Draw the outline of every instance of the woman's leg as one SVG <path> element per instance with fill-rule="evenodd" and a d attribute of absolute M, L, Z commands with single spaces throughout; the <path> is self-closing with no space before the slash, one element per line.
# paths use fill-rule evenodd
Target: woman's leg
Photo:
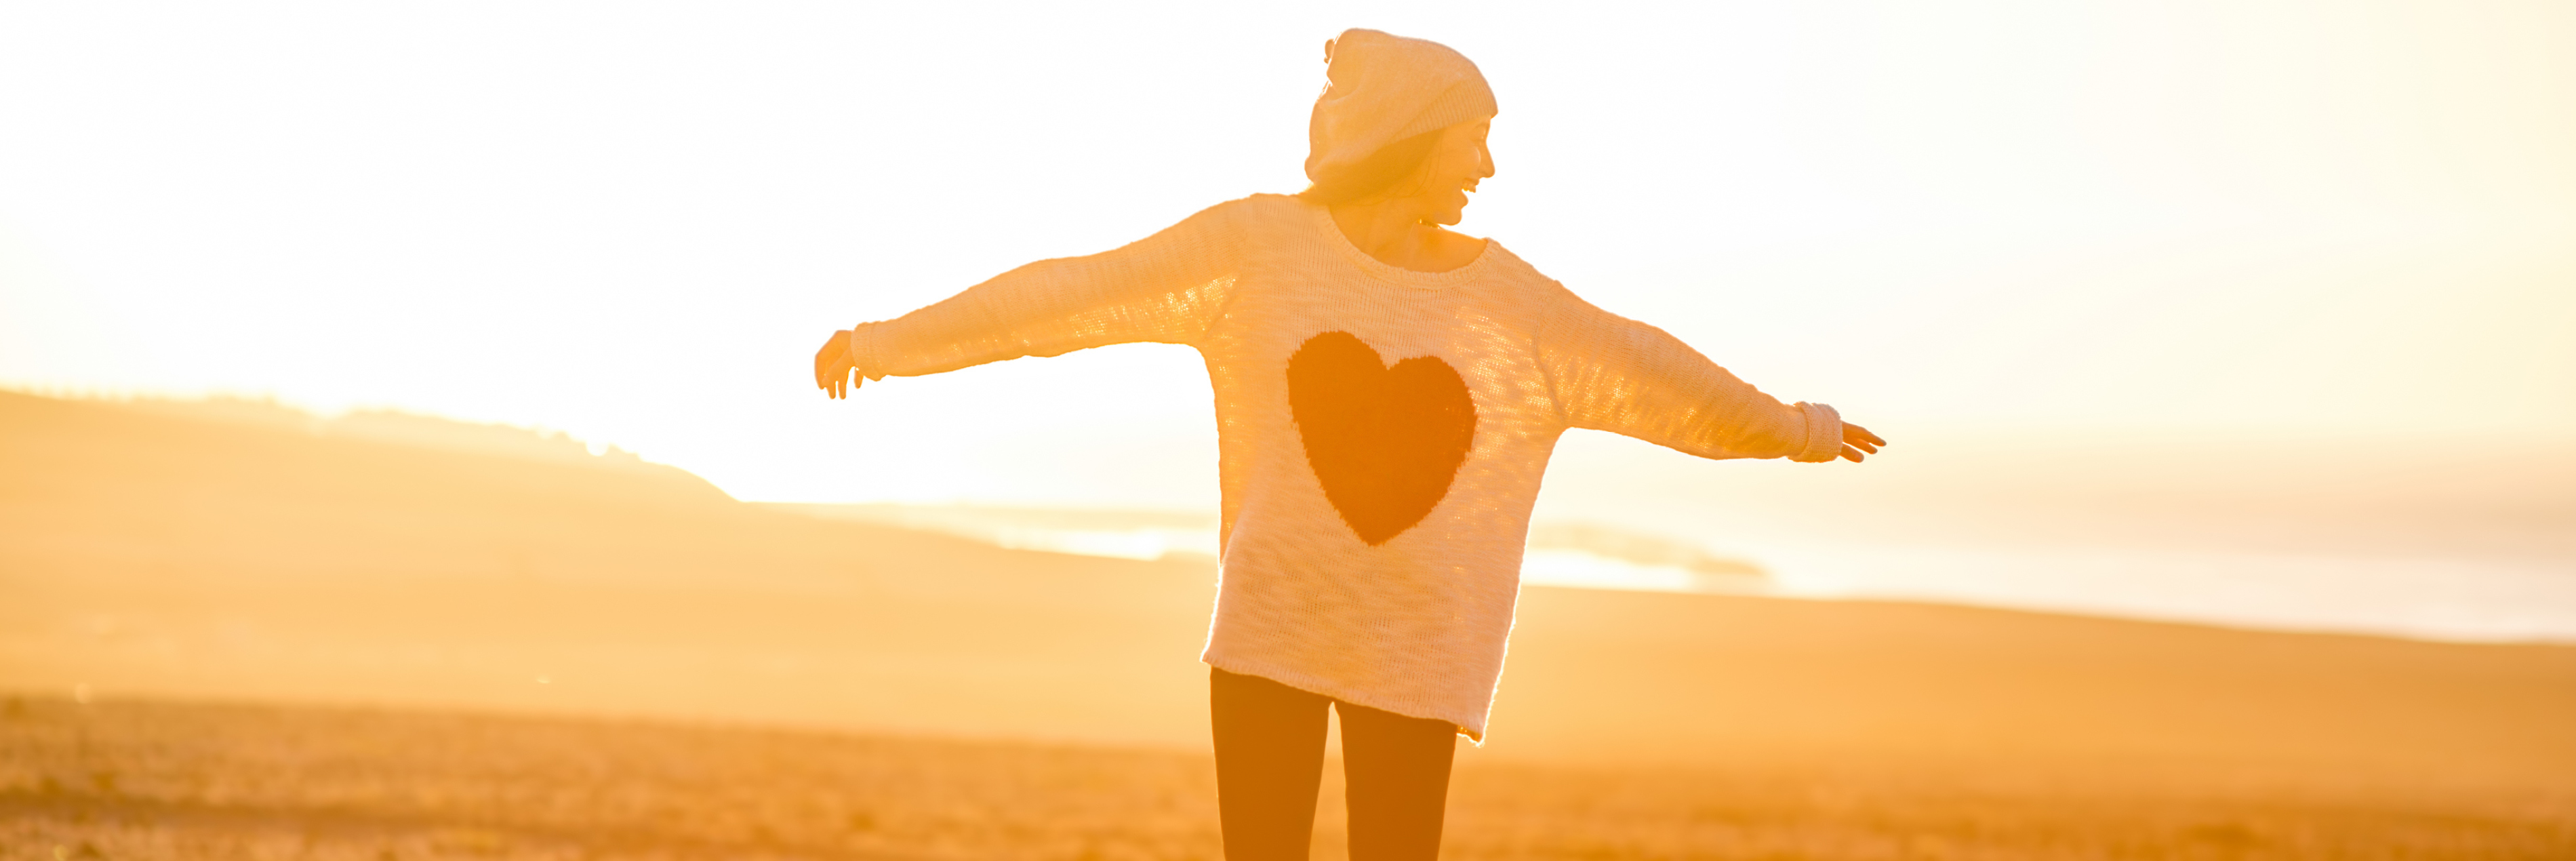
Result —
<path fill-rule="evenodd" d="M 1445 800 L 1455 748 L 1456 726 L 1444 721 L 1415 718 L 1346 703 L 1337 703 L 1341 719 L 1349 830 L 1349 857 L 1354 861 L 1432 861 L 1437 858 L 1445 810 Z"/>
<path fill-rule="evenodd" d="M 1211 713 L 1217 769 L 1222 836 L 1226 861 L 1307 861 L 1318 794 L 1330 699 L 1263 678 L 1211 669 Z"/>

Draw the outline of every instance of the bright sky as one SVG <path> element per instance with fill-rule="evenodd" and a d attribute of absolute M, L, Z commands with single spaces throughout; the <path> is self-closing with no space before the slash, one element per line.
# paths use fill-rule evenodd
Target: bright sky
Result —
<path fill-rule="evenodd" d="M 14 3 L 0 10 L 0 384 L 44 390 L 264 394 L 327 411 L 367 405 L 560 429 L 689 468 L 750 499 L 1064 501 L 1197 506 L 1213 502 L 1214 445 L 1204 372 L 1186 348 L 1137 345 L 870 386 L 848 402 L 826 402 L 809 383 L 810 353 L 832 329 L 908 311 L 1025 261 L 1116 247 L 1224 198 L 1300 188 L 1306 111 L 1322 82 L 1321 42 L 1349 25 L 1442 40 L 1477 60 L 1499 92 L 1498 165 L 1465 222 L 1607 308 L 1662 325 L 1785 400 L 1823 400 L 1901 440 L 1908 431 L 2042 435 L 2077 430 L 2576 437 L 2576 4 L 2203 2 L 1686 4 L 1618 11 L 1304 2 L 1263 10 L 1229 4 L 176 4 Z"/>

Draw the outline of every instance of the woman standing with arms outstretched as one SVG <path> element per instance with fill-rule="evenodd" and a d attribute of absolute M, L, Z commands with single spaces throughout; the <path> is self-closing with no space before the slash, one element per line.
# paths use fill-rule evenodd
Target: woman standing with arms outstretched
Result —
<path fill-rule="evenodd" d="M 1495 172 L 1485 141 L 1497 102 L 1475 65 L 1445 45 L 1354 29 L 1327 43 L 1329 87 L 1314 106 L 1306 171 L 1314 185 L 1296 196 L 1261 194 L 1216 205 L 1139 242 L 1100 255 L 1034 262 L 903 317 L 835 333 L 816 357 L 817 384 L 837 398 L 864 380 L 930 374 L 1001 360 L 1142 340 L 1191 345 L 1203 354 L 1214 389 L 1221 458 L 1221 577 L 1203 661 L 1211 665 L 1212 722 L 1227 859 L 1306 859 L 1330 708 L 1341 711 L 1352 859 L 1434 859 L 1456 735 L 1482 740 L 1512 620 L 1528 520 L 1552 446 L 1568 427 L 1613 431 L 1707 458 L 1861 459 L 1885 442 L 1821 404 L 1784 404 L 1746 384 L 1662 330 L 1596 309 L 1493 242 L 1451 232 L 1477 183 Z"/>

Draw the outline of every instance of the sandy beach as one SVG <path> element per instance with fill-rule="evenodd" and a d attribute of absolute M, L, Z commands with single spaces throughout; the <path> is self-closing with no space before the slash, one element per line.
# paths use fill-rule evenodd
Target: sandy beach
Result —
<path fill-rule="evenodd" d="M 258 858 L 414 858 L 1215 859 L 1214 770 L 1204 755 L 1160 750 L 861 735 L 678 722 L 514 717 L 434 711 L 20 699 L 0 709 L 0 858 Z M 2575 844 L 2566 794 L 2433 784 L 2162 776 L 2134 772 L 2042 773 L 2013 768 L 1929 769 L 1862 763 L 1687 768 L 1516 764 L 1465 756 L 1453 787 L 1446 858 L 2172 858 L 2562 858 Z M 1338 776 L 1329 767 L 1316 857 L 1341 858 Z"/>

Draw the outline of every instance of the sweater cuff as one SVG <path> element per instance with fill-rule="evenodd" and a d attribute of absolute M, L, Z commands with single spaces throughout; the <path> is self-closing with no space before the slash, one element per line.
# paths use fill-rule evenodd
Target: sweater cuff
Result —
<path fill-rule="evenodd" d="M 875 323 L 863 323 L 851 328 L 847 346 L 848 356 L 854 367 L 867 381 L 881 380 L 885 375 L 878 361 L 873 327 Z"/>
<path fill-rule="evenodd" d="M 1838 458 L 1843 447 L 1842 424 L 1838 412 L 1827 404 L 1801 402 L 1795 405 L 1804 413 L 1807 432 L 1805 446 L 1791 458 L 1799 462 L 1819 463 L 1832 461 Z"/>

